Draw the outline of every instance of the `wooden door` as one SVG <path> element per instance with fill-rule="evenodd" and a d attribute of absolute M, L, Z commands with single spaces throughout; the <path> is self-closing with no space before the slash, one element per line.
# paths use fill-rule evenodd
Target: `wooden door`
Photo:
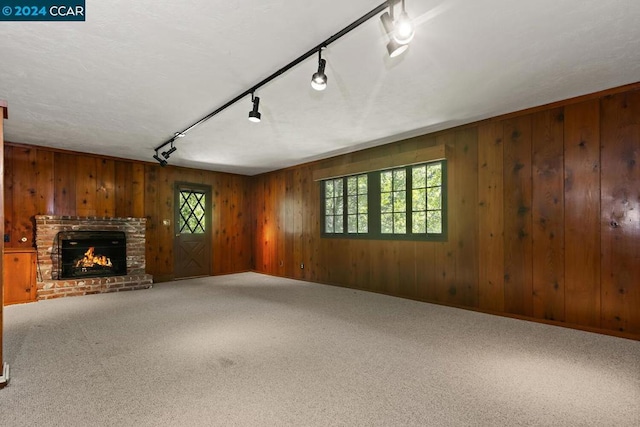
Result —
<path fill-rule="evenodd" d="M 36 262 L 35 251 L 31 249 L 19 249 L 5 248 L 4 255 L 3 275 L 4 297 L 3 303 L 6 305 L 20 303 L 31 302 L 36 300 Z"/>
<path fill-rule="evenodd" d="M 175 220 L 174 257 L 174 272 L 175 278 L 184 278 L 210 275 L 211 265 L 211 187 L 202 185 L 185 183 L 177 183 L 175 191 Z"/>

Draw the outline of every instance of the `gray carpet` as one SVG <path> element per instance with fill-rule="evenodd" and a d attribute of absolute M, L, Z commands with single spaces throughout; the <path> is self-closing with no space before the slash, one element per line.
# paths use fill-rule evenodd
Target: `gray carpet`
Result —
<path fill-rule="evenodd" d="M 159 284 L 148 290 L 62 299 L 5 307 L 5 360 L 11 367 L 11 385 L 0 392 L 0 426 L 284 426 L 373 426 L 377 425 L 490 426 L 538 425 L 545 426 L 640 426 L 640 342 L 509 319 L 357 291 L 247 273 Z"/>

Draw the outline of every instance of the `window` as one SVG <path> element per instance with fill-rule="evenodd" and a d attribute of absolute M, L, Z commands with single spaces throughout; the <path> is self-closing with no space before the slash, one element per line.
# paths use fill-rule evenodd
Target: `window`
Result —
<path fill-rule="evenodd" d="M 179 210 L 180 214 L 179 219 L 179 232 L 187 234 L 200 234 L 205 232 L 205 202 L 206 200 L 204 192 L 193 190 L 180 190 L 179 199 L 180 206 Z"/>
<path fill-rule="evenodd" d="M 325 182 L 325 233 L 343 233 L 343 214 L 344 206 L 343 199 L 343 178 L 338 179 L 333 179 Z"/>
<path fill-rule="evenodd" d="M 443 229 L 443 178 L 442 173 L 443 167 L 441 162 L 417 166 L 412 167 L 412 232 L 422 234 L 426 233 L 431 234 L 441 234 Z"/>
<path fill-rule="evenodd" d="M 406 170 L 403 168 L 389 171 L 384 171 L 380 172 L 380 201 L 381 223 L 381 234 L 406 234 L 407 204 L 406 195 L 407 191 Z"/>
<path fill-rule="evenodd" d="M 348 233 L 368 233 L 368 179 L 367 175 L 347 177 L 347 213 Z"/>
<path fill-rule="evenodd" d="M 366 174 L 361 175 L 327 180 L 323 182 L 324 224 L 324 234 L 356 234 L 368 232 L 368 187 L 367 182 L 368 178 Z M 348 224 L 345 231 L 344 223 Z"/>
<path fill-rule="evenodd" d="M 323 221 L 323 236 L 338 236 L 356 238 L 427 240 L 446 240 L 446 160 L 440 160 L 433 162 L 400 167 L 350 176 L 330 179 L 322 181 Z"/>

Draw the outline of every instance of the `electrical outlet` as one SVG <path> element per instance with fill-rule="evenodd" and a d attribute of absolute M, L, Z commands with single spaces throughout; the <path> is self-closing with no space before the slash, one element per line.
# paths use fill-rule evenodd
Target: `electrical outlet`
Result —
<path fill-rule="evenodd" d="M 304 263 L 300 263 L 300 269 L 304 269 Z"/>
<path fill-rule="evenodd" d="M 8 234 L 4 234 L 4 242 L 10 242 L 10 235 Z"/>

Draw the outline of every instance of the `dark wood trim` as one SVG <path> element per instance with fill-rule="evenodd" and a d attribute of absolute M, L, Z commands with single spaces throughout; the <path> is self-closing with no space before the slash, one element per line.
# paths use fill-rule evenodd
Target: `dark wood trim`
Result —
<path fill-rule="evenodd" d="M 3 298 L 4 300 L 3 289 L 4 285 L 3 280 L 3 254 L 0 258 L 0 389 L 7 385 L 8 381 L 8 366 L 4 365 L 3 352 Z M 5 220 L 4 209 L 4 145 L 3 130 L 4 120 L 0 119 L 0 236 L 4 236 L 4 224 Z M 2 117 L 7 118 L 7 102 L 0 100 L 0 108 L 2 111 Z M 4 253 L 4 239 L 0 239 L 0 255 Z"/>

